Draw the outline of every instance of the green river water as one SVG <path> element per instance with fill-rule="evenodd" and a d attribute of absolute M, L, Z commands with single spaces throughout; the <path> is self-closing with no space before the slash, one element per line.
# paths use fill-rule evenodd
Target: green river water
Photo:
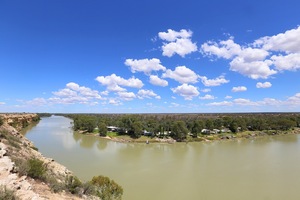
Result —
<path fill-rule="evenodd" d="M 300 135 L 289 135 L 273 137 L 268 137 L 251 140 L 219 141 L 207 143 L 145 144 L 119 143 L 107 140 L 94 136 L 87 136 L 73 133 L 71 126 L 72 120 L 59 116 L 52 116 L 41 120 L 38 124 L 26 132 L 26 137 L 31 140 L 43 155 L 53 158 L 58 162 L 64 165 L 82 180 L 89 180 L 96 175 L 104 175 L 110 177 L 123 187 L 124 191 L 123 200 L 130 200 L 247 200 L 300 200 Z"/>

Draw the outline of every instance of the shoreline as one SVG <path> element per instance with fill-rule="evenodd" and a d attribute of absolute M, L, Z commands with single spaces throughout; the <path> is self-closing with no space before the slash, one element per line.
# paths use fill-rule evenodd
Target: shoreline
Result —
<path fill-rule="evenodd" d="M 35 199 L 39 200 L 54 199 L 79 200 L 80 199 L 98 199 L 91 196 L 83 195 L 81 196 L 73 194 L 65 190 L 55 192 L 54 187 L 58 187 L 63 184 L 67 177 L 75 177 L 74 173 L 65 166 L 57 162 L 53 159 L 45 156 L 34 146 L 33 142 L 24 136 L 22 132 L 25 129 L 21 123 L 25 121 L 28 126 L 37 121 L 31 119 L 38 115 L 29 114 L 11 114 L 4 116 L 4 122 L 0 127 L 0 192 L 10 191 L 17 199 Z M 24 167 L 27 160 L 38 160 L 42 162 L 48 176 L 51 178 L 52 182 L 47 182 L 39 177 L 34 178 L 26 173 L 21 173 L 19 172 L 25 169 Z M 11 124 L 16 126 L 14 128 Z M 0 117 L 3 117 L 1 114 Z"/>
<path fill-rule="evenodd" d="M 203 135 L 196 137 L 198 138 L 189 137 L 186 139 L 182 141 L 177 141 L 171 137 L 165 138 L 153 137 L 153 138 L 145 136 L 141 136 L 141 137 L 136 139 L 126 135 L 118 136 L 114 137 L 106 136 L 99 136 L 99 134 L 91 133 L 81 133 L 77 131 L 73 132 L 76 133 L 88 136 L 99 137 L 102 139 L 104 139 L 116 142 L 125 143 L 152 143 L 171 144 L 180 143 L 199 142 L 203 142 L 226 141 L 234 141 L 240 139 L 244 139 L 246 140 L 251 139 L 266 138 L 274 136 L 295 135 L 296 135 L 300 134 L 300 128 L 294 128 L 293 130 L 281 131 L 272 130 L 260 131 L 247 131 L 241 132 L 234 134 L 219 134 Z"/>

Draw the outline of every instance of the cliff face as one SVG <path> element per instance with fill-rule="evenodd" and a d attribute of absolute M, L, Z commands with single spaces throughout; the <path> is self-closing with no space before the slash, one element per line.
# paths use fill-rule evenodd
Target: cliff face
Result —
<path fill-rule="evenodd" d="M 50 199 L 80 199 L 80 198 L 63 191 L 59 193 L 54 193 L 47 184 L 39 180 L 32 179 L 26 175 L 20 173 L 18 167 L 17 162 L 23 161 L 23 163 L 30 159 L 37 159 L 43 162 L 47 168 L 48 176 L 54 178 L 56 181 L 61 182 L 65 180 L 67 176 L 72 176 L 73 174 L 65 167 L 54 161 L 53 159 L 44 157 L 41 153 L 36 150 L 32 142 L 30 141 L 21 134 L 19 132 L 23 127 L 29 125 L 29 124 L 39 120 L 38 114 L 0 114 L 0 116 L 4 122 L 0 128 L 0 186 L 4 186 L 8 189 L 13 191 L 18 198 L 26 200 L 33 199 L 39 200 Z"/>
<path fill-rule="evenodd" d="M 23 114 L 0 114 L 0 118 L 1 117 L 4 124 L 7 125 L 14 127 L 17 131 L 19 131 L 23 128 L 24 128 L 30 124 L 39 120 L 39 116 L 36 114 L 30 114 L 25 113 Z"/>

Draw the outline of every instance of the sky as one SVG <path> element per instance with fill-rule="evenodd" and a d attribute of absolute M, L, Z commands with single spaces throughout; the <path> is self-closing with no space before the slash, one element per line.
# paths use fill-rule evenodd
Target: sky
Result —
<path fill-rule="evenodd" d="M 79 0 L 0 0 L 0 112 L 98 113 L 212 113 L 245 112 L 300 112 L 300 0 L 294 0 L 212 0 L 208 1 L 196 0 L 175 1 L 165 0 L 119 0 L 101 1 L 91 0 L 87 1 Z"/>

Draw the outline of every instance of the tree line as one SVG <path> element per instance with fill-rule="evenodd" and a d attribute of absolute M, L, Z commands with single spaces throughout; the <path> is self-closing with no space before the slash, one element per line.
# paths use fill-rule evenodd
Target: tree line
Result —
<path fill-rule="evenodd" d="M 166 134 L 179 141 L 185 140 L 188 134 L 194 137 L 196 137 L 201 134 L 208 134 L 217 133 L 224 131 L 235 133 L 242 131 L 261 131 L 265 130 L 284 131 L 300 126 L 300 113 L 260 113 L 250 114 L 245 113 L 243 114 L 67 114 L 63 116 L 72 118 L 74 121 L 74 130 L 80 130 L 88 132 L 93 132 L 96 127 L 100 135 L 106 136 L 107 130 L 107 126 L 113 126 L 118 127 L 118 133 L 129 135 L 134 138 L 140 137 L 143 133 L 145 131 L 157 136 Z"/>

